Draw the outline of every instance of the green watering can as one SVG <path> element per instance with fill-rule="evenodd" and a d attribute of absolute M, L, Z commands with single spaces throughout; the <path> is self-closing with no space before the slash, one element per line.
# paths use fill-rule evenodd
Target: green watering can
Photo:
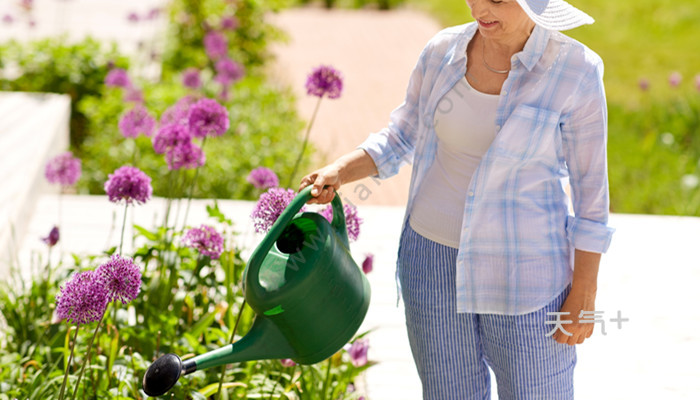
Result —
<path fill-rule="evenodd" d="M 257 315 L 249 332 L 237 342 L 183 361 L 176 354 L 166 354 L 155 361 L 147 370 L 143 379 L 143 390 L 150 396 L 158 396 L 170 390 L 181 376 L 200 370 L 230 363 L 253 360 L 290 358 L 300 364 L 313 364 L 328 358 L 342 348 L 356 333 L 365 317 L 370 302 L 370 286 L 364 274 L 350 255 L 344 212 L 338 194 L 332 201 L 333 219 L 330 224 L 321 214 L 310 212 L 298 213 L 306 202 L 312 198 L 310 192 L 312 187 L 308 186 L 299 193 L 286 208 L 253 253 L 244 272 L 245 296 L 247 302 Z"/>

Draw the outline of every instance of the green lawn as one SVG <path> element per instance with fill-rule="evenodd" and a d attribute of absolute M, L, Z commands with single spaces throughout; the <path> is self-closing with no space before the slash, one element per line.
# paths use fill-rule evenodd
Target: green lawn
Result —
<path fill-rule="evenodd" d="M 695 75 L 700 74 L 700 1 L 691 0 L 569 0 L 570 3 L 584 10 L 596 19 L 596 23 L 565 32 L 569 35 L 585 43 L 602 57 L 606 65 L 606 85 L 609 98 L 613 102 L 632 105 L 637 103 L 641 94 L 638 89 L 639 78 L 649 78 L 654 96 L 670 97 L 673 93 L 666 82 L 671 71 L 679 71 L 684 77 L 683 86 L 691 87 Z M 465 0 L 407 0 L 406 6 L 429 11 L 445 26 L 460 24 L 472 20 Z"/>

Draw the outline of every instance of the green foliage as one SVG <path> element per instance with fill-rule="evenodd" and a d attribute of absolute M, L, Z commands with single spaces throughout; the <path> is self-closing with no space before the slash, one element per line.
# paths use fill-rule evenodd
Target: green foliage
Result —
<path fill-rule="evenodd" d="M 71 98 L 71 144 L 79 148 L 88 133 L 86 129 L 87 117 L 75 107 L 84 97 L 97 95 L 102 89 L 105 76 L 112 65 L 122 68 L 128 68 L 129 60 L 118 54 L 114 45 L 108 47 L 93 39 L 89 38 L 70 45 L 65 37 L 41 40 L 24 44 L 13 41 L 0 45 L 1 66 L 14 76 L 0 76 L 0 90 L 13 91 L 46 92 L 68 94 Z"/>
<path fill-rule="evenodd" d="M 700 192 L 697 187 L 700 176 L 700 99 L 700 92 L 679 93 L 671 100 L 661 101 L 653 98 L 649 92 L 639 106 L 634 109 L 616 104 L 609 104 L 609 137 L 608 150 L 611 203 L 613 212 L 685 215 L 700 216 Z"/>
<path fill-rule="evenodd" d="M 197 175 L 196 189 L 193 197 L 254 199 L 258 193 L 245 179 L 252 169 L 263 166 L 273 169 L 281 178 L 289 175 L 300 147 L 298 135 L 303 126 L 294 109 L 294 100 L 290 92 L 282 92 L 260 77 L 249 76 L 233 86 L 230 100 L 223 103 L 229 111 L 232 128 L 223 136 L 209 139 L 205 144 L 206 162 Z M 79 191 L 97 194 L 104 194 L 103 188 L 109 174 L 126 163 L 132 163 L 151 176 L 155 195 L 167 197 L 187 196 L 186 191 L 194 177 L 195 171 L 180 172 L 175 176 L 170 176 L 163 156 L 155 153 L 149 138 L 125 139 L 118 130 L 118 119 L 131 106 L 121 101 L 121 89 L 107 88 L 102 95 L 85 98 L 77 107 L 89 118 L 89 131 L 98 133 L 87 138 L 81 151 L 78 155 L 83 161 L 83 174 L 79 182 Z M 187 93 L 178 82 L 162 82 L 158 85 L 145 86 L 144 91 L 147 106 L 157 117 Z M 303 167 L 309 164 L 307 158 Z"/>

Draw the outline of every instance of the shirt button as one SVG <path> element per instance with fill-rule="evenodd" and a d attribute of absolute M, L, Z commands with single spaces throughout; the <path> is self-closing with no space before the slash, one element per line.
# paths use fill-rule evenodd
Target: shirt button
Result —
<path fill-rule="evenodd" d="M 471 191 L 468 193 L 469 197 L 473 197 L 474 195 L 474 193 L 475 192 Z"/>

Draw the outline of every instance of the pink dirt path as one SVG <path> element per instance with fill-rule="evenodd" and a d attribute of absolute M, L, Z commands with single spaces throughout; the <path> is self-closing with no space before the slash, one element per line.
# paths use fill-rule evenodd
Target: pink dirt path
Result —
<path fill-rule="evenodd" d="M 290 35 L 288 43 L 274 45 L 272 49 L 277 58 L 271 67 L 272 76 L 280 83 L 291 87 L 297 97 L 298 110 L 302 118 L 309 122 L 318 98 L 306 95 L 304 85 L 310 71 L 321 64 L 331 65 L 340 71 L 344 78 L 344 90 L 339 99 L 323 99 L 318 115 L 311 132 L 310 140 L 317 148 L 316 167 L 321 167 L 356 147 L 371 133 L 379 131 L 388 124 L 390 112 L 402 103 L 410 75 L 421 51 L 430 38 L 440 30 L 440 26 L 428 16 L 414 11 L 400 10 L 387 12 L 364 10 L 330 10 L 310 8 L 288 10 L 270 17 L 270 21 Z M 369 178 L 342 186 L 341 191 L 343 200 L 358 205 L 364 204 L 402 206 L 406 204 L 410 177 L 410 166 L 405 166 L 398 175 L 383 181 Z M 311 171 L 302 171 L 296 175 L 298 180 Z"/>

